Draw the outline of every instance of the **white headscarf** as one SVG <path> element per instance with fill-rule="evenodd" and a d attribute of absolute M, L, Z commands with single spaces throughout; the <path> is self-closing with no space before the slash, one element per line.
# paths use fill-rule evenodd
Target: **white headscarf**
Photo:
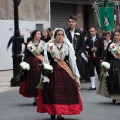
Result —
<path fill-rule="evenodd" d="M 73 47 L 69 40 L 68 39 L 65 33 L 64 29 L 60 28 L 56 28 L 53 33 L 53 35 L 51 39 L 48 43 L 46 43 L 44 50 L 44 59 L 43 63 L 48 64 L 50 64 L 48 58 L 47 54 L 48 48 L 48 44 L 55 41 L 55 40 L 54 36 L 56 31 L 58 30 L 62 30 L 64 32 L 64 36 L 63 40 L 66 45 L 67 43 L 69 47 L 68 52 L 69 50 L 69 63 L 70 67 L 72 70 L 72 71 L 76 77 L 77 84 L 78 83 L 80 83 L 79 77 L 80 79 L 80 74 L 79 74 L 76 62 L 75 52 Z"/>

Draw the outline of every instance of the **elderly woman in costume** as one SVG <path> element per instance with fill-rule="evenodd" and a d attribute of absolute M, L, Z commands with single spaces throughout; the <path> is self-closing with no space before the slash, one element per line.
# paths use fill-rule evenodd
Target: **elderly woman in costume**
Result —
<path fill-rule="evenodd" d="M 120 31 L 115 30 L 117 31 L 114 32 L 114 40 L 108 45 L 107 52 L 106 61 L 110 64 L 110 68 L 108 72 L 108 74 L 105 79 L 104 77 L 103 80 L 99 83 L 101 83 L 98 88 L 97 93 L 101 95 L 112 99 L 114 104 L 117 101 L 115 100 L 120 100 Z"/>
<path fill-rule="evenodd" d="M 80 113 L 82 110 L 82 103 L 78 89 L 78 87 L 80 84 L 79 80 L 80 76 L 76 65 L 76 59 L 74 50 L 72 46 L 72 45 L 67 38 L 63 29 L 61 28 L 56 28 L 50 41 L 45 45 L 44 52 L 44 63 L 46 64 L 50 64 L 53 68 L 53 73 L 48 77 L 48 81 L 45 82 L 42 90 L 39 91 L 37 108 L 37 112 L 44 113 L 49 113 L 47 114 L 51 115 L 51 120 L 55 120 L 56 114 L 58 120 L 64 120 L 64 117 L 61 115 L 71 115 L 80 114 Z"/>
<path fill-rule="evenodd" d="M 45 44 L 46 43 L 40 40 L 41 38 L 41 32 L 38 30 L 34 30 L 32 33 L 32 38 L 33 40 L 28 43 L 26 48 L 25 51 L 25 56 L 23 61 L 27 62 L 30 66 L 30 70 L 25 72 L 22 77 L 20 81 L 20 88 L 19 93 L 25 97 L 32 98 L 30 97 L 34 97 L 34 100 L 33 105 L 37 105 L 38 89 L 36 88 L 39 82 L 41 73 L 40 68 L 38 65 L 39 64 L 41 64 L 43 60 L 43 56 L 42 55 Z"/>

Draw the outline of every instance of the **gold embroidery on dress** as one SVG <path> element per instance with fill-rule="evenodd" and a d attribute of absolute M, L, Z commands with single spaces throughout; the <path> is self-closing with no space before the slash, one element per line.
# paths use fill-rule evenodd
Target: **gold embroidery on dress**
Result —
<path fill-rule="evenodd" d="M 61 59 L 62 57 L 63 51 L 62 50 L 58 50 L 59 56 Z"/>
<path fill-rule="evenodd" d="M 39 52 L 39 48 L 37 46 L 35 49 L 38 54 Z"/>

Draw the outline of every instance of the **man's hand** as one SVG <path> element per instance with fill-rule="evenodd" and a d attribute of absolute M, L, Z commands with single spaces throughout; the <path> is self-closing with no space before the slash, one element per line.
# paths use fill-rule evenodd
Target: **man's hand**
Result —
<path fill-rule="evenodd" d="M 91 48 L 88 46 L 86 46 L 86 48 Z"/>
<path fill-rule="evenodd" d="M 93 52 L 96 52 L 97 50 L 96 46 L 95 48 L 94 46 L 92 49 Z"/>
<path fill-rule="evenodd" d="M 104 60 L 100 60 L 100 62 L 104 62 Z"/>

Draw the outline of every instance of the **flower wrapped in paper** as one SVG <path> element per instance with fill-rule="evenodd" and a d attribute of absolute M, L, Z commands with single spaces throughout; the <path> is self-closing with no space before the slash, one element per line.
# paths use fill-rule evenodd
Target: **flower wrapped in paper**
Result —
<path fill-rule="evenodd" d="M 53 71 L 53 67 L 51 65 L 47 64 L 39 64 L 41 71 L 41 77 L 40 82 L 37 87 L 39 89 L 43 89 L 44 82 L 49 82 L 49 78 L 48 77 Z"/>
<path fill-rule="evenodd" d="M 23 61 L 23 62 L 20 63 L 20 66 L 22 69 L 27 71 L 30 70 L 30 65 L 27 63 Z"/>
<path fill-rule="evenodd" d="M 102 62 L 101 65 L 101 72 L 98 79 L 99 79 L 100 82 L 103 78 L 105 78 L 109 75 L 108 72 L 110 68 L 110 64 L 107 62 Z"/>
<path fill-rule="evenodd" d="M 21 77 L 24 73 L 25 71 L 29 71 L 30 69 L 30 65 L 27 63 L 23 61 L 23 62 L 20 63 L 20 68 L 21 66 L 20 73 L 14 78 L 17 79 L 19 81 Z"/>

